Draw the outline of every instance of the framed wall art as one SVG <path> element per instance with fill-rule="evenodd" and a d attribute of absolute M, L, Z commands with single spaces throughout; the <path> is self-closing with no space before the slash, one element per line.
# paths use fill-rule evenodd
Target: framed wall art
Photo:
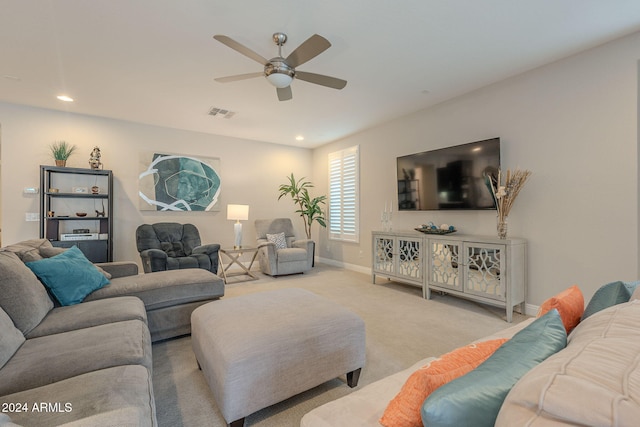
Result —
<path fill-rule="evenodd" d="M 139 210 L 168 211 L 219 211 L 218 201 L 221 185 L 221 181 L 219 173 L 220 159 L 205 157 L 154 152 L 144 152 L 140 156 L 139 195 Z"/>

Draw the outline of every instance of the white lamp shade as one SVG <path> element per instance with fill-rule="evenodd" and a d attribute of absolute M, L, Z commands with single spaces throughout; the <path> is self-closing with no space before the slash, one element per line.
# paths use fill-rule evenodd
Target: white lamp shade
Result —
<path fill-rule="evenodd" d="M 243 220 L 248 220 L 249 205 L 241 205 L 229 204 L 227 207 L 227 220 L 234 220 L 238 221 Z"/>
<path fill-rule="evenodd" d="M 266 75 L 267 80 L 274 86 L 277 88 L 284 88 L 290 85 L 293 79 L 290 75 L 276 72 Z"/>

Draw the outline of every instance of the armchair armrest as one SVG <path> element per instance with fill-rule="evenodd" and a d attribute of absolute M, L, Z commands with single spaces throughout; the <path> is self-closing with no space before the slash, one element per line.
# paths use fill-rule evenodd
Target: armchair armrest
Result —
<path fill-rule="evenodd" d="M 140 254 L 142 261 L 144 272 L 148 273 L 156 271 L 162 271 L 166 270 L 167 261 L 168 255 L 164 252 L 158 249 L 147 249 L 140 252 Z"/>
<path fill-rule="evenodd" d="M 138 266 L 135 262 L 127 261 L 123 261 L 120 262 L 95 263 L 96 266 L 100 267 L 108 273 L 114 278 L 136 275 L 138 274 Z"/>
<path fill-rule="evenodd" d="M 275 244 L 272 242 L 264 241 L 257 244 L 258 252 L 258 260 L 260 264 L 261 270 L 264 273 L 271 275 L 277 274 L 277 252 L 275 248 Z"/>
<path fill-rule="evenodd" d="M 219 261 L 218 253 L 220 248 L 220 244 L 206 244 L 193 248 L 191 255 L 197 255 L 202 254 L 208 256 L 211 264 L 211 268 L 210 271 L 216 274 L 218 270 L 218 265 Z"/>
<path fill-rule="evenodd" d="M 297 248 L 301 248 L 306 250 L 308 255 L 308 264 L 309 268 L 312 268 L 314 264 L 315 250 L 315 242 L 310 239 L 303 239 L 301 240 L 297 240 L 292 242 L 292 246 Z"/>
<path fill-rule="evenodd" d="M 220 244 L 205 244 L 207 245 L 202 245 L 194 248 L 192 252 L 194 254 L 206 254 L 208 255 L 217 254 L 220 248 Z"/>
<path fill-rule="evenodd" d="M 297 240 L 293 242 L 292 243 L 292 247 L 295 247 L 305 249 L 309 251 L 313 250 L 314 241 L 310 239 L 300 239 L 302 240 Z"/>
<path fill-rule="evenodd" d="M 274 248 L 275 250 L 275 244 L 272 242 L 265 241 L 258 244 L 257 247 L 259 249 L 263 247 L 269 247 L 269 246 Z"/>

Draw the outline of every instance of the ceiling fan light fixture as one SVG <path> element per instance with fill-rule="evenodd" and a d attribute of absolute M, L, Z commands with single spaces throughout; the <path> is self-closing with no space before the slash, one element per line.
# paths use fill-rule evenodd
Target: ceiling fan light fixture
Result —
<path fill-rule="evenodd" d="M 279 58 L 274 58 L 265 66 L 264 71 L 266 79 L 274 86 L 277 88 L 287 88 L 291 83 L 295 73 L 293 69 L 286 64 L 283 59 L 278 57 Z"/>
<path fill-rule="evenodd" d="M 293 79 L 290 75 L 286 74 L 278 73 L 273 73 L 266 76 L 267 79 L 271 84 L 277 88 L 283 88 L 288 87 L 291 83 Z"/>

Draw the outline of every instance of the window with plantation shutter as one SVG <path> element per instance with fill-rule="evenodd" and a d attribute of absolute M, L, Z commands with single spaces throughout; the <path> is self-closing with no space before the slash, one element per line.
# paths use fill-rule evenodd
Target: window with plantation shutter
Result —
<path fill-rule="evenodd" d="M 353 242 L 359 242 L 359 146 L 355 146 L 329 154 L 329 225 L 329 239 Z"/>

